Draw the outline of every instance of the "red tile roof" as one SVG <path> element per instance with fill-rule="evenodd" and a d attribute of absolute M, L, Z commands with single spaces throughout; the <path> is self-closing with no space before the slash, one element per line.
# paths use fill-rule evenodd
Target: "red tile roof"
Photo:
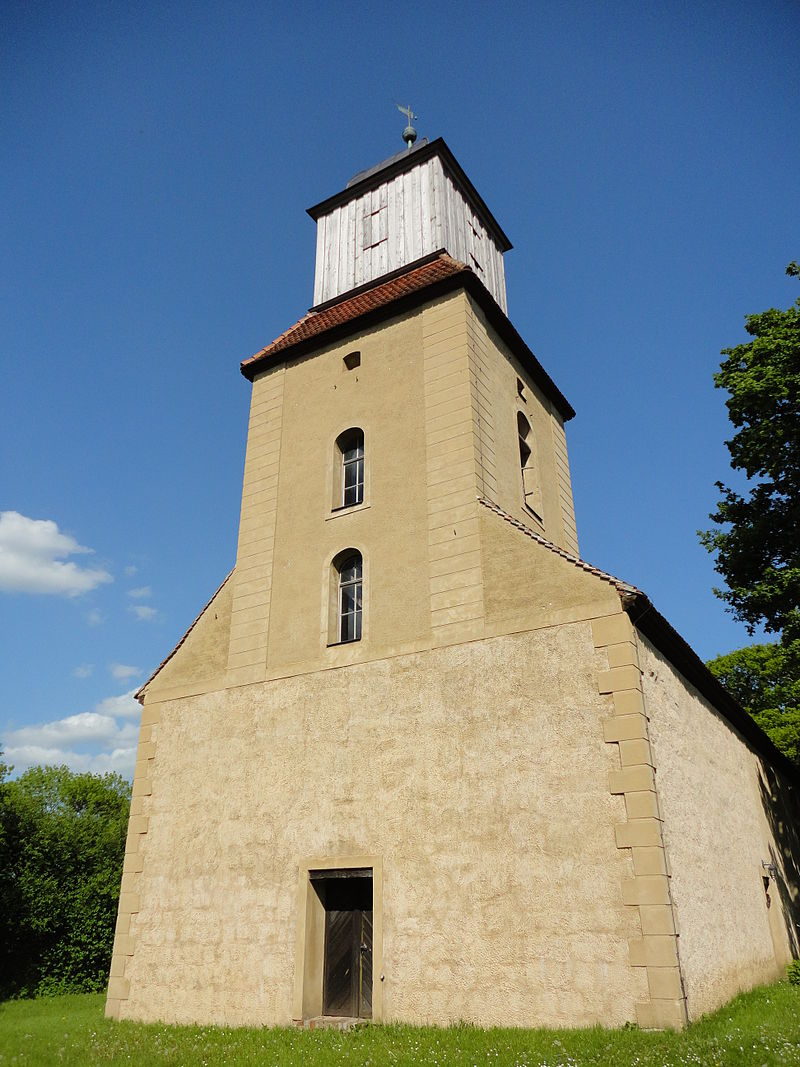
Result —
<path fill-rule="evenodd" d="M 438 257 L 396 277 L 392 277 L 376 285 L 317 310 L 312 309 L 306 315 L 267 346 L 241 363 L 243 371 L 251 365 L 300 342 L 314 338 L 334 327 L 343 325 L 417 291 L 463 272 L 470 275 L 471 269 L 442 252 Z"/>

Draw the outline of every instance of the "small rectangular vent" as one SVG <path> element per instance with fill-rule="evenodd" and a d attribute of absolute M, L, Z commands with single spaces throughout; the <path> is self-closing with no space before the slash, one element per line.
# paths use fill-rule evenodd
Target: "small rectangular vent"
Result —
<path fill-rule="evenodd" d="M 361 355 L 360 351 L 354 351 L 344 356 L 343 360 L 344 366 L 346 370 L 352 370 L 359 367 L 361 363 Z"/>

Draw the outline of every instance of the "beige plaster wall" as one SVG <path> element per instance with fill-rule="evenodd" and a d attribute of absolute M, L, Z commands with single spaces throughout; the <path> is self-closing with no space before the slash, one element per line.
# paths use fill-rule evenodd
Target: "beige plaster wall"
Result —
<path fill-rule="evenodd" d="M 377 326 L 354 339 L 324 349 L 286 367 L 267 668 L 270 672 L 304 665 L 332 663 L 337 653 L 328 653 L 327 577 L 332 557 L 344 548 L 358 548 L 364 557 L 365 641 L 389 654 L 430 631 L 429 607 L 419 592 L 427 573 L 424 409 L 422 363 L 422 313 L 417 311 L 406 318 Z M 361 427 L 365 437 L 366 472 L 364 505 L 357 509 L 333 510 L 333 467 L 336 436 L 350 427 Z M 348 372 L 342 358 L 355 348 L 361 351 L 361 366 Z"/>
<path fill-rule="evenodd" d="M 564 423 L 549 401 L 534 382 L 532 377 L 488 324 L 480 307 L 467 297 L 469 353 L 473 380 L 473 412 L 476 458 L 481 494 L 561 547 L 577 555 L 578 549 Z M 519 460 L 517 412 L 523 413 L 531 426 L 533 434 L 532 444 L 541 502 L 538 518 L 524 502 Z M 523 382 L 523 394 L 519 395 L 517 381 Z"/>
<path fill-rule="evenodd" d="M 644 973 L 629 966 L 628 939 L 640 935 L 636 910 L 622 906 L 620 887 L 631 861 L 615 847 L 614 826 L 624 816 L 622 799 L 608 793 L 608 774 L 617 761 L 600 728 L 608 700 L 598 694 L 591 625 L 577 623 L 146 706 L 154 745 L 149 792 L 139 799 L 144 827 L 129 885 L 133 909 L 120 988 L 122 1017 L 227 1023 L 288 1023 L 292 1016 L 298 871 L 302 857 L 368 854 L 383 858 L 384 1017 L 422 1023 L 470 1019 L 483 1024 L 565 1025 L 618 1024 L 634 1017 L 634 1003 L 647 995 Z"/>
<path fill-rule="evenodd" d="M 535 541 L 490 510 L 482 507 L 479 512 L 483 558 L 487 631 L 492 632 L 507 632 L 582 619 L 590 619 L 612 614 L 620 610 L 619 595 L 610 584 L 594 576 Z"/>
<path fill-rule="evenodd" d="M 762 878 L 762 860 L 769 860 L 778 851 L 764 810 L 759 783 L 762 763 L 740 736 L 645 638 L 639 635 L 639 652 L 665 846 L 671 871 L 671 889 L 679 926 L 679 951 L 690 1019 L 712 1010 L 742 990 L 775 979 L 790 956 L 780 897 L 773 883 L 769 910 Z"/>
<path fill-rule="evenodd" d="M 147 683 L 148 696 L 152 698 L 160 693 L 174 690 L 185 691 L 187 686 L 191 692 L 197 687 L 203 689 L 223 684 L 227 664 L 233 592 L 233 582 L 229 577 L 209 603 L 168 660 L 164 663 L 153 680 Z"/>

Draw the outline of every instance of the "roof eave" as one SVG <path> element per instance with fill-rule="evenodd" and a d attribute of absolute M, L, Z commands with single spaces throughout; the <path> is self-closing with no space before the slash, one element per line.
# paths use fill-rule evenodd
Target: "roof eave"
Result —
<path fill-rule="evenodd" d="M 334 325 L 310 338 L 305 338 L 272 352 L 266 351 L 242 362 L 240 367 L 242 375 L 252 382 L 255 375 L 272 365 L 295 359 L 327 344 L 358 331 L 375 322 L 391 318 L 425 301 L 462 287 L 479 303 L 490 324 L 521 362 L 531 370 L 536 383 L 554 404 L 565 422 L 575 417 L 575 411 L 476 274 L 468 267 L 460 271 L 408 294 L 397 298 L 380 307 L 368 310 L 345 323 Z M 341 300 L 347 299 L 349 294 L 345 294 Z"/>
<path fill-rule="evenodd" d="M 629 616 L 632 623 L 680 672 L 731 724 L 751 745 L 761 755 L 795 785 L 800 785 L 800 771 L 774 744 L 766 734 L 711 672 L 690 645 L 654 606 L 645 593 L 637 592 L 621 593 L 622 606 Z"/>

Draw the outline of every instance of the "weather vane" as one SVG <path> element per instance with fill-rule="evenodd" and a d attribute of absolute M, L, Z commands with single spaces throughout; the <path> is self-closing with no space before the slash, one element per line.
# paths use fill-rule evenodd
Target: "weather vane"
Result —
<path fill-rule="evenodd" d="M 414 114 L 410 106 L 406 107 L 397 104 L 397 109 L 407 116 L 408 124 L 403 132 L 402 137 L 410 150 L 417 138 L 417 132 L 411 123 L 419 117 Z"/>

